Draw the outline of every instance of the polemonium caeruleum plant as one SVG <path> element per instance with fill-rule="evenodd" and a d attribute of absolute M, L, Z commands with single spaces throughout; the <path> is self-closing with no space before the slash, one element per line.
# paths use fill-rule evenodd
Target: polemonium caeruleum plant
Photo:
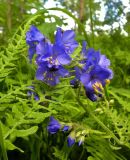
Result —
<path fill-rule="evenodd" d="M 46 95 L 36 94 L 40 95 L 39 100 L 41 104 L 42 95 L 44 97 L 44 101 L 48 102 L 47 107 L 51 108 L 54 111 L 46 127 L 46 132 L 48 133 L 48 137 L 52 137 L 51 142 L 49 142 L 53 145 L 49 147 L 55 148 L 55 156 L 61 159 L 66 157 L 68 158 L 71 152 L 66 148 L 74 148 L 76 147 L 81 148 L 87 146 L 91 146 L 88 151 L 95 157 L 99 154 L 95 152 L 97 152 L 98 148 L 97 143 L 97 139 L 109 138 L 110 141 L 113 140 L 114 144 L 122 145 L 121 139 L 105 123 L 107 123 L 106 119 L 100 120 L 106 116 L 107 116 L 109 120 L 111 116 L 113 125 L 115 122 L 110 113 L 112 113 L 110 107 L 111 103 L 107 89 L 110 82 L 113 77 L 113 72 L 110 67 L 110 60 L 98 50 L 97 52 L 94 48 L 89 48 L 86 41 L 83 41 L 81 45 L 76 41 L 76 33 L 72 30 L 68 30 L 64 31 L 58 27 L 55 34 L 53 43 L 34 26 L 31 26 L 29 30 L 26 35 L 26 41 L 29 46 L 29 58 L 30 62 L 36 66 L 36 71 L 35 76 L 38 83 L 43 84 L 49 89 L 43 88 L 44 92 L 40 91 Z M 57 146 L 54 146 L 57 144 L 62 147 L 62 151 L 59 151 Z M 101 116 L 103 112 L 105 114 L 102 118 Z M 103 140 L 105 144 L 109 142 Z M 86 153 L 82 153 L 80 159 L 84 154 Z M 108 136 L 105 137 L 106 133 Z M 108 150 L 110 151 L 110 147 Z"/>
<path fill-rule="evenodd" d="M 61 28 L 57 28 L 55 36 L 55 40 L 52 44 L 49 39 L 42 34 L 35 26 L 31 26 L 29 30 L 26 35 L 26 41 L 29 46 L 29 58 L 31 62 L 35 53 L 35 63 L 37 67 L 36 74 L 36 79 L 41 81 L 46 84 L 53 87 L 60 83 L 60 79 L 66 77 L 71 77 L 72 74 L 74 78 L 70 82 L 70 86 L 76 88 L 83 87 L 86 94 L 86 98 L 90 99 L 92 102 L 97 101 L 105 96 L 104 93 L 104 88 L 108 81 L 113 78 L 113 73 L 110 68 L 110 60 L 106 56 L 101 54 L 100 51 L 96 51 L 92 48 L 86 48 L 87 42 L 83 41 L 81 50 L 79 53 L 78 58 L 73 58 L 73 54 L 75 50 L 79 46 L 77 41 L 75 39 L 75 32 L 72 30 L 63 31 Z M 72 123 L 70 126 L 64 123 L 62 126 L 61 123 L 53 117 L 50 117 L 50 121 L 47 127 L 48 132 L 51 134 L 55 134 L 60 131 L 66 132 L 67 130 L 68 134 L 67 142 L 69 147 L 73 146 L 77 140 L 79 146 L 83 144 L 86 133 L 84 131 L 80 133 L 76 131 Z M 77 65 L 71 67 L 72 62 L 76 62 Z M 78 100 L 79 104 L 84 108 L 82 102 Z M 73 70 L 73 73 L 70 72 Z"/>
<path fill-rule="evenodd" d="M 112 79 L 112 85 L 108 86 L 113 76 L 112 70 L 110 68 L 110 60 L 104 55 L 94 49 L 89 47 L 92 39 L 88 39 L 85 30 L 81 24 L 76 20 L 77 24 L 81 27 L 81 33 L 76 33 L 72 30 L 64 31 L 60 28 L 55 27 L 62 24 L 61 20 L 55 15 L 49 16 L 56 19 L 56 23 L 42 23 L 43 18 L 48 17 L 45 10 L 29 18 L 24 25 L 20 26 L 18 30 L 9 42 L 8 46 L 1 52 L 0 63 L 1 68 L 0 77 L 1 90 L 0 95 L 0 113 L 1 117 L 0 132 L 0 159 L 7 160 L 6 150 L 14 150 L 8 152 L 9 160 L 11 159 L 10 154 L 19 155 L 17 159 L 25 159 L 34 160 L 49 159 L 82 160 L 86 159 L 97 160 L 108 160 L 108 158 L 114 160 L 125 160 L 130 159 L 129 151 L 130 147 L 129 138 L 130 133 L 129 98 L 129 91 L 122 88 L 114 88 Z M 96 49 L 98 47 L 111 58 L 113 55 L 112 51 L 104 47 L 99 47 L 100 38 L 95 36 L 95 42 L 98 38 L 98 43 L 95 44 Z M 118 68 L 121 63 L 115 62 L 114 72 L 118 78 L 118 72 L 120 72 Z M 37 24 L 40 29 L 33 25 L 29 26 L 33 23 Z M 27 51 L 27 45 L 29 50 L 28 57 L 26 58 Z M 81 38 L 88 40 L 81 42 Z M 117 56 L 120 61 L 122 58 L 121 56 Z M 115 49 L 117 55 L 120 53 Z M 25 42 L 25 34 L 27 44 Z M 41 33 L 41 28 L 44 34 Z"/>

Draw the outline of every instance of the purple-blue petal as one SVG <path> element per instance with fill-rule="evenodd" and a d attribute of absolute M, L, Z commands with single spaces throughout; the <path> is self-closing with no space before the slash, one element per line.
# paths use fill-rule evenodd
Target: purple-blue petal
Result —
<path fill-rule="evenodd" d="M 110 79 L 111 76 L 112 78 L 112 70 L 108 68 L 104 68 L 97 65 L 91 72 L 91 75 L 95 75 L 93 76 L 101 81 L 105 80 L 106 79 Z"/>
<path fill-rule="evenodd" d="M 66 126 L 64 126 L 62 131 L 64 132 L 69 130 L 70 127 L 65 125 Z"/>
<path fill-rule="evenodd" d="M 106 56 L 105 55 L 101 55 L 100 58 L 98 65 L 103 66 L 101 67 L 106 67 L 110 66 L 110 60 L 106 58 Z"/>
<path fill-rule="evenodd" d="M 45 38 L 41 32 L 33 25 L 32 25 L 29 30 L 26 34 L 26 41 L 29 45 L 30 42 L 39 42 L 43 40 Z"/>
<path fill-rule="evenodd" d="M 56 34 L 55 37 L 55 43 L 60 46 L 62 42 L 62 29 L 61 28 L 57 28 Z"/>
<path fill-rule="evenodd" d="M 78 146 L 81 146 L 83 142 L 81 139 L 78 143 Z"/>
<path fill-rule="evenodd" d="M 36 94 L 35 93 L 34 98 L 37 102 L 39 99 L 40 99 L 38 95 Z"/>
<path fill-rule="evenodd" d="M 75 139 L 69 136 L 67 139 L 68 147 L 70 147 L 74 145 L 75 141 Z"/>
<path fill-rule="evenodd" d="M 59 46 L 55 44 L 53 47 L 53 58 L 54 58 L 58 60 L 60 64 L 65 65 L 70 63 L 71 62 L 71 58 L 65 51 L 63 46 Z"/>
<path fill-rule="evenodd" d="M 90 65 L 97 65 L 100 59 L 100 52 L 99 51 L 95 51 L 93 48 L 89 48 L 87 51 L 87 64 Z"/>
<path fill-rule="evenodd" d="M 94 93 L 89 91 L 86 91 L 86 95 L 90 100 L 94 102 L 97 101 L 98 96 Z"/>
<path fill-rule="evenodd" d="M 69 72 L 61 66 L 59 66 L 59 68 L 57 72 L 57 76 L 58 75 L 62 77 L 66 77 L 65 76 L 69 75 Z"/>
<path fill-rule="evenodd" d="M 44 82 L 45 82 L 50 85 L 53 86 L 54 86 L 59 83 L 59 78 L 56 74 L 56 72 L 47 72 L 46 76 L 44 78 Z"/>
<path fill-rule="evenodd" d="M 75 38 L 75 32 L 72 30 L 68 30 L 63 32 L 61 28 L 57 28 L 57 30 L 55 38 L 55 44 L 58 46 L 63 48 L 64 52 L 68 53 L 66 54 L 71 54 L 78 45 L 77 41 L 73 38 Z"/>
<path fill-rule="evenodd" d="M 44 76 L 42 76 L 46 73 L 47 69 L 45 64 L 40 66 L 39 66 L 36 72 L 36 76 L 37 80 L 44 80 Z"/>
<path fill-rule="evenodd" d="M 38 43 L 36 47 L 36 53 L 40 55 L 43 55 L 45 52 L 45 48 L 44 47 L 45 43 L 46 42 L 42 41 Z"/>
<path fill-rule="evenodd" d="M 47 127 L 48 132 L 52 134 L 54 134 L 58 132 L 61 127 L 61 125 L 54 117 L 50 117 L 50 121 Z"/>
<path fill-rule="evenodd" d="M 75 37 L 75 32 L 72 30 L 66 30 L 68 31 L 64 31 L 63 34 L 63 38 L 62 39 L 64 43 L 73 41 Z"/>
<path fill-rule="evenodd" d="M 86 84 L 88 84 L 91 80 L 91 75 L 87 73 L 83 73 L 80 78 L 81 82 L 86 86 Z"/>
<path fill-rule="evenodd" d="M 77 67 L 73 68 L 75 69 L 75 75 L 78 80 L 80 80 L 80 78 L 83 73 L 81 69 Z"/>
<path fill-rule="evenodd" d="M 45 55 L 49 57 L 50 56 L 52 56 L 53 52 L 53 45 L 48 41 L 42 41 L 38 43 L 36 47 L 36 53 L 40 55 Z"/>
<path fill-rule="evenodd" d="M 82 43 L 82 47 L 81 56 L 82 54 L 84 58 L 87 58 L 87 48 L 86 50 L 87 43 L 88 42 L 84 41 Z"/>
<path fill-rule="evenodd" d="M 29 59 L 31 63 L 33 57 L 36 52 L 36 44 L 32 44 L 30 45 L 29 46 L 29 51 L 28 49 L 29 55 Z"/>
<path fill-rule="evenodd" d="M 58 60 L 60 64 L 65 65 L 70 64 L 71 60 L 71 58 L 68 54 L 64 53 L 63 54 L 59 54 L 57 57 Z"/>

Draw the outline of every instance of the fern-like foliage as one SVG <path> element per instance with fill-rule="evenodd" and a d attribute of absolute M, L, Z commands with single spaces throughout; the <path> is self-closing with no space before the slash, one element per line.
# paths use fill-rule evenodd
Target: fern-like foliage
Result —
<path fill-rule="evenodd" d="M 47 104 L 43 105 L 44 98 L 41 97 L 41 98 L 38 102 L 34 100 L 34 97 L 29 97 L 27 93 L 31 89 L 28 87 L 32 85 L 32 75 L 34 75 L 33 80 L 35 76 L 34 71 L 34 69 L 32 69 L 27 57 L 27 48 L 25 39 L 26 33 L 32 23 L 36 21 L 40 16 L 43 20 L 43 18 L 45 11 L 40 12 L 30 18 L 20 26 L 13 37 L 9 40 L 8 45 L 5 49 L 1 48 L 0 57 L 0 113 L 0 119 L 2 123 L 2 130 L 5 147 L 8 150 L 12 150 L 17 149 L 22 152 L 24 151 L 19 147 L 18 147 L 13 144 L 17 138 L 25 138 L 35 133 L 39 130 L 38 125 L 38 124 L 42 124 L 45 119 L 51 116 L 54 112 L 55 111 L 53 111 L 47 107 Z"/>
<path fill-rule="evenodd" d="M 125 150 L 130 150 L 130 125 L 129 123 L 130 117 L 129 113 L 130 101 L 129 91 L 124 89 L 111 87 L 110 91 L 107 88 L 105 98 L 100 101 L 93 103 L 87 99 L 84 90 L 82 86 L 76 89 L 70 85 L 70 81 L 74 77 L 69 77 L 59 80 L 62 82 L 53 88 L 35 79 L 35 63 L 30 64 L 27 55 L 27 48 L 25 40 L 26 33 L 32 23 L 39 25 L 38 21 L 54 18 L 55 22 L 51 23 L 49 22 L 38 26 L 43 32 L 46 35 L 53 39 L 51 32 L 55 31 L 57 24 L 62 25 L 61 20 L 57 16 L 49 15 L 47 11 L 43 10 L 34 15 L 21 25 L 11 40 L 10 39 L 8 45 L 5 49 L 1 48 L 0 57 L 0 115 L 1 125 L 3 144 L 0 142 L 2 147 L 8 150 L 18 150 L 24 154 L 24 150 L 31 154 L 27 157 L 30 160 L 50 159 L 69 160 L 112 160 L 123 160 L 130 159 L 130 154 L 125 155 Z M 55 116 L 62 124 L 67 124 L 71 126 L 71 131 L 64 133 L 60 130 L 58 134 L 52 135 L 48 134 L 47 129 L 47 125 L 49 118 L 51 115 Z M 67 138 L 72 131 L 75 135 L 76 143 L 71 149 L 67 145 Z M 39 97 L 38 101 L 35 100 L 35 95 L 28 97 L 28 91 L 35 92 Z M 83 143 L 79 148 L 78 144 L 79 140 L 79 135 L 83 135 L 84 139 Z M 76 58 L 82 47 L 78 47 L 72 56 Z M 67 10 L 57 9 L 69 15 L 73 18 L 73 16 Z M 34 85 L 34 89 L 29 87 Z M 86 31 L 82 28 L 83 32 Z M 78 26 L 81 26 L 80 22 Z"/>

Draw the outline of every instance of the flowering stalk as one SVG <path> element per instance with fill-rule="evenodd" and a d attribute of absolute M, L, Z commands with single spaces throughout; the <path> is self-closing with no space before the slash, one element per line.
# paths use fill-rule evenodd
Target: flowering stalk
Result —
<path fill-rule="evenodd" d="M 2 125 L 0 121 L 0 143 L 3 155 L 3 160 L 8 160 L 7 154 L 4 143 L 3 135 L 2 130 Z"/>
<path fill-rule="evenodd" d="M 85 112 L 90 114 L 90 116 L 92 116 L 95 121 L 108 133 L 109 133 L 114 140 L 120 145 L 122 145 L 122 141 L 121 143 L 120 141 L 110 129 L 109 131 L 109 127 L 108 129 L 104 124 L 104 123 L 101 122 L 89 109 L 90 108 L 85 107 L 83 103 L 78 99 L 77 100 L 80 105 L 85 111 Z"/>

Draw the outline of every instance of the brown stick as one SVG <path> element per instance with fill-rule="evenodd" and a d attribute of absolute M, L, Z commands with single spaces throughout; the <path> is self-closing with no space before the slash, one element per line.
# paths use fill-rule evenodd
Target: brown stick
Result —
<path fill-rule="evenodd" d="M 11 32 L 12 24 L 12 0 L 7 0 L 7 25 L 9 32 Z"/>
<path fill-rule="evenodd" d="M 84 10 L 85 1 L 84 0 L 80 0 L 79 13 L 79 18 L 81 22 L 83 22 Z"/>

